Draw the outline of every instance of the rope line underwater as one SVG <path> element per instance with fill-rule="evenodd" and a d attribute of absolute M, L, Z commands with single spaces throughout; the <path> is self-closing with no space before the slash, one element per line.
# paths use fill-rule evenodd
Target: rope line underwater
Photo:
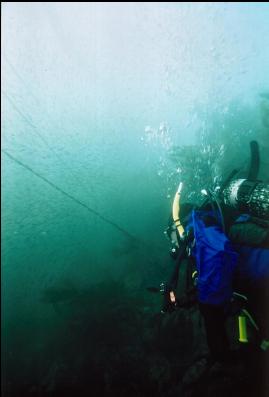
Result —
<path fill-rule="evenodd" d="M 123 228 L 115 222 L 105 217 L 97 211 L 92 208 L 74 196 L 70 194 L 58 186 L 42 175 L 37 172 L 29 166 L 18 159 L 12 155 L 7 151 L 5 149 L 1 149 L 2 152 L 11 159 L 11 160 L 30 172 L 37 177 L 42 180 L 56 190 L 88 211 L 106 223 L 109 224 L 116 229 L 121 233 L 130 239 L 131 239 L 140 245 L 152 250 L 153 248 L 152 244 L 142 240 L 136 237 Z M 70 168 L 49 143 L 38 130 L 37 126 L 20 110 L 13 99 L 2 89 L 2 93 L 13 108 L 31 128 L 33 130 L 34 134 L 38 136 L 49 150 L 55 155 L 59 162 L 67 168 L 76 181 L 84 189 L 84 182 L 83 184 L 78 175 L 77 177 Z M 8 64 L 14 74 L 18 78 L 25 84 L 24 80 L 19 74 L 16 69 L 9 60 L 5 57 Z M 147 255 L 147 261 L 155 266 L 155 270 L 158 263 L 158 260 L 151 258 Z M 30 96 L 37 100 L 36 96 L 33 93 L 29 92 Z M 89 192 L 89 186 L 85 186 L 87 191 Z M 93 192 L 91 187 L 90 195 L 92 196 Z"/>
<path fill-rule="evenodd" d="M 113 221 L 105 217 L 98 212 L 87 205 L 52 182 L 42 175 L 35 171 L 29 166 L 25 164 L 12 155 L 4 149 L 1 149 L 1 153 L 2 152 L 14 162 L 28 171 L 60 193 L 85 209 L 100 219 L 104 222 L 110 225 L 131 240 L 143 247 L 153 249 L 152 245 L 140 239 L 133 235 Z M 142 254 L 141 252 L 142 257 L 146 257 L 148 264 L 152 264 L 155 270 L 156 271 L 160 265 L 158 260 L 153 255 L 149 256 L 147 251 L 147 254 Z"/>
<path fill-rule="evenodd" d="M 139 241 L 136 237 L 131 234 L 126 230 L 114 222 L 115 221 L 110 220 L 99 213 L 84 203 L 55 184 L 47 179 L 47 178 L 35 171 L 29 166 L 25 164 L 12 155 L 4 149 L 1 149 L 2 152 L 14 162 L 30 172 L 38 178 L 49 185 L 53 188 L 79 205 L 83 207 L 89 212 L 93 214 L 103 221 L 109 224 L 115 228 L 120 232 L 129 238 L 133 239 L 131 240 Z"/>

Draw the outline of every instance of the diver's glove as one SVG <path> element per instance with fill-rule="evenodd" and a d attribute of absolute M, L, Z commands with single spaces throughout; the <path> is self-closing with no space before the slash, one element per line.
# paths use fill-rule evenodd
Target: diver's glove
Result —
<path fill-rule="evenodd" d="M 160 286 L 160 291 L 163 295 L 164 296 L 163 305 L 161 312 L 162 313 L 170 313 L 176 310 L 178 304 L 177 301 L 175 294 L 172 288 L 173 287 L 168 286 L 163 283 Z"/>

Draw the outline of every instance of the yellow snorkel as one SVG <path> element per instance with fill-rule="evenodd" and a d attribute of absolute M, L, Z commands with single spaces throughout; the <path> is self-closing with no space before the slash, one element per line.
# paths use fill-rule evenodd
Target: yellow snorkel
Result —
<path fill-rule="evenodd" d="M 172 210 L 172 214 L 173 220 L 178 232 L 181 239 L 183 238 L 184 233 L 184 229 L 181 223 L 179 218 L 180 210 L 180 196 L 183 185 L 183 184 L 181 181 L 180 183 L 176 193 L 174 197 Z"/>

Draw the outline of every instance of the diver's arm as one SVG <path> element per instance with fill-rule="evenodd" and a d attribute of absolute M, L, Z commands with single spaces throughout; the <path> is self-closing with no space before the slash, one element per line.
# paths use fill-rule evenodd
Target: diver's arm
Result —
<path fill-rule="evenodd" d="M 163 306 L 162 313 L 169 312 L 173 311 L 177 305 L 177 301 L 175 293 L 175 291 L 177 287 L 178 282 L 180 265 L 181 265 L 182 261 L 186 255 L 186 252 L 187 242 L 185 241 L 184 240 L 178 249 L 178 253 L 174 267 L 171 276 L 166 284 L 163 292 L 164 294 L 164 302 Z"/>
<path fill-rule="evenodd" d="M 169 290 L 174 291 L 177 287 L 178 283 L 180 264 L 181 266 L 182 261 L 186 255 L 186 252 L 187 242 L 184 241 L 180 246 L 178 249 L 178 254 L 176 260 L 176 262 L 174 266 L 173 271 L 167 284 Z"/>
<path fill-rule="evenodd" d="M 179 270 L 180 265 L 186 253 L 187 242 L 184 238 L 184 228 L 181 222 L 179 217 L 180 213 L 180 200 L 181 192 L 183 185 L 181 181 L 174 197 L 172 208 L 172 216 L 175 228 L 175 238 L 177 250 L 174 246 L 176 257 L 176 262 L 174 266 L 172 275 L 166 284 L 164 290 L 164 307 L 163 312 L 167 311 L 177 305 L 175 290 L 178 284 Z"/>

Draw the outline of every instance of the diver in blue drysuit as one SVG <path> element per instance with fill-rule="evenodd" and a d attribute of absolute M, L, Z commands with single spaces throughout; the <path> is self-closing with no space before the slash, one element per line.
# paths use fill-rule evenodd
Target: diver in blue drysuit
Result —
<path fill-rule="evenodd" d="M 193 210 L 183 224 L 188 231 L 186 239 L 178 244 L 177 250 L 179 255 L 175 256 L 176 263 L 166 287 L 167 291 L 164 310 L 173 310 L 178 303 L 177 299 L 170 301 L 171 293 L 176 296 L 179 273 L 179 264 L 187 258 L 191 265 L 198 272 L 197 293 L 199 308 L 204 320 L 207 342 L 210 354 L 205 367 L 210 368 L 216 363 L 229 367 L 233 361 L 234 357 L 230 350 L 230 346 L 226 328 L 227 317 L 231 314 L 233 295 L 233 291 L 248 296 L 248 309 L 254 318 L 259 328 L 259 345 L 269 340 L 269 259 L 269 237 L 268 224 L 248 215 L 242 216 L 233 221 L 226 236 L 219 224 L 219 220 L 209 206 L 201 210 Z"/>
<path fill-rule="evenodd" d="M 269 385 L 265 386 L 269 372 L 269 215 L 268 211 L 269 199 L 269 92 L 262 102 L 262 128 L 258 136 L 260 147 L 254 140 L 251 144 L 251 162 L 248 175 L 246 169 L 241 169 L 236 175 L 240 179 L 231 184 L 224 199 L 221 203 L 222 215 L 225 225 L 225 230 L 221 223 L 219 214 L 208 205 L 197 211 L 193 205 L 193 212 L 188 205 L 180 211 L 180 220 L 186 232 L 183 240 L 176 232 L 176 227 L 168 227 L 172 232 L 170 236 L 173 248 L 172 256 L 175 261 L 175 265 L 171 276 L 166 285 L 163 311 L 171 311 L 180 306 L 182 299 L 178 300 L 176 296 L 180 264 L 187 259 L 192 273 L 195 268 L 198 273 L 196 288 L 200 311 L 203 317 L 210 356 L 205 365 L 205 369 L 217 367 L 213 363 L 224 364 L 222 368 L 229 368 L 236 356 L 230 350 L 228 336 L 226 330 L 226 318 L 233 313 L 233 291 L 248 297 L 247 308 L 253 317 L 259 329 L 255 354 L 249 354 L 252 349 L 240 349 L 240 358 L 246 366 L 251 383 L 247 387 L 253 388 L 251 395 L 259 396 L 259 387 L 263 396 L 269 395 Z M 190 375 L 190 382 L 196 382 Z M 252 382 L 256 373 L 256 383 Z M 196 381 L 199 374 L 199 369 L 196 373 Z M 195 301 L 191 293 L 191 302 Z M 188 372 L 193 374 L 192 367 Z"/>
<path fill-rule="evenodd" d="M 171 294 L 176 295 L 176 290 L 180 263 L 191 252 L 190 258 L 195 262 L 195 266 L 198 273 L 198 281 L 197 286 L 199 307 L 204 319 L 208 345 L 212 362 L 226 362 L 230 360 L 230 350 L 225 325 L 226 319 L 229 313 L 234 291 L 247 295 L 249 302 L 249 307 L 255 318 L 260 330 L 261 342 L 269 340 L 268 314 L 269 268 L 269 242 L 268 221 L 256 217 L 249 214 L 242 214 L 240 210 L 233 211 L 223 205 L 223 215 L 228 227 L 226 233 L 223 232 L 219 214 L 212 210 L 212 206 L 208 205 L 202 209 L 192 211 L 182 222 L 187 232 L 184 241 L 178 240 L 176 263 L 173 273 L 167 284 L 166 302 L 165 309 L 171 310 L 177 303 L 175 298 L 173 302 L 169 301 Z M 252 183 L 254 193 L 256 184 L 248 181 L 242 186 L 246 191 Z M 181 215 L 184 219 L 184 208 L 181 208 Z M 174 235 L 173 240 L 177 240 Z"/>

